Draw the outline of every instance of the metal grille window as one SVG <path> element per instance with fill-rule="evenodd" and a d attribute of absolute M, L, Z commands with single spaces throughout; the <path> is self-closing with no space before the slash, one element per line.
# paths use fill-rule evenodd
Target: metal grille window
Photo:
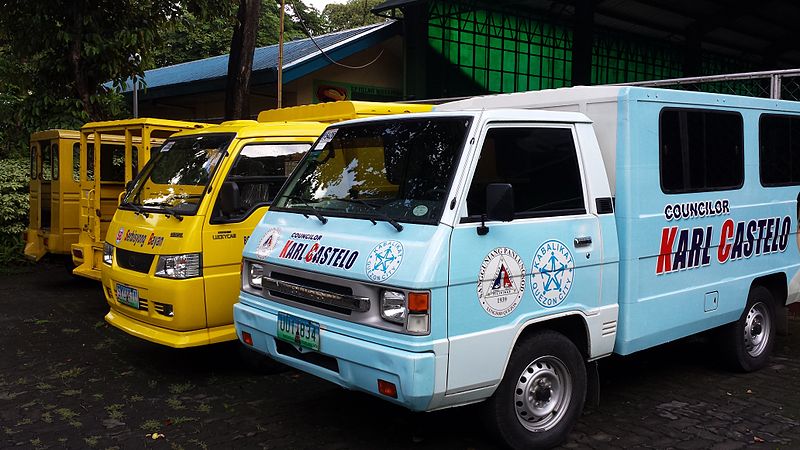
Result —
<path fill-rule="evenodd" d="M 681 53 L 666 48 L 660 47 L 650 42 L 637 41 L 620 36 L 609 34 L 596 35 L 593 47 L 591 80 L 592 84 L 607 84 L 647 80 L 672 78 L 681 76 L 683 68 Z"/>
<path fill-rule="evenodd" d="M 740 188 L 744 182 L 743 131 L 743 120 L 741 114 L 733 112 L 710 110 L 666 108 L 661 111 L 659 122 L 660 159 L 660 178 L 663 192 L 670 194 L 711 191 Z"/>
<path fill-rule="evenodd" d="M 452 3 L 432 2 L 428 26 L 428 41 L 435 58 L 431 58 L 434 67 L 429 72 L 432 78 L 441 77 L 433 85 L 440 84 L 443 89 L 453 89 L 452 80 L 466 78 L 473 83 L 472 91 L 498 93 L 545 89 L 569 86 L 571 77 L 572 43 L 572 32 L 564 27 L 517 15 L 483 10 Z M 463 87 L 461 92 L 446 92 L 453 95 L 468 93 L 469 87 Z"/>

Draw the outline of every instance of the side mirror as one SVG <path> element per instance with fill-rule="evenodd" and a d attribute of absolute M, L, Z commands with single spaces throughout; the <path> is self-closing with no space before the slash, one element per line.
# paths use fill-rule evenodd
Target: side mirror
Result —
<path fill-rule="evenodd" d="M 492 183 L 486 186 L 486 218 L 490 221 L 497 220 L 507 222 L 512 221 L 514 216 L 514 198 L 513 185 L 506 183 Z"/>
<path fill-rule="evenodd" d="M 226 181 L 222 185 L 219 192 L 217 202 L 219 209 L 223 216 L 229 217 L 240 209 L 240 194 L 238 186 L 235 182 Z"/>

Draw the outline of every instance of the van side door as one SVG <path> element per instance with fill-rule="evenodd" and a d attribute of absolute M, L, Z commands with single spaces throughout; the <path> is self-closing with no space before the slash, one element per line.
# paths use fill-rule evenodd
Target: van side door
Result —
<path fill-rule="evenodd" d="M 449 351 L 447 395 L 493 386 L 500 380 L 519 328 L 527 321 L 545 316 L 588 310 L 598 305 L 600 296 L 601 235 L 597 216 L 591 213 L 582 164 L 578 151 L 575 126 L 571 124 L 555 124 L 488 123 L 479 143 L 480 152 L 451 242 L 448 317 Z M 487 207 L 487 185 L 505 182 L 513 187 L 514 215 L 510 222 L 487 221 L 488 233 L 479 233 Z"/>
<path fill-rule="evenodd" d="M 295 138 L 277 142 L 246 142 L 241 146 L 223 179 L 234 193 L 234 204 L 224 206 L 220 195 L 222 183 L 214 183 L 215 196 L 214 206 L 203 229 L 203 261 L 206 298 L 207 327 L 211 328 L 232 324 L 233 304 L 237 301 L 240 288 L 240 266 L 244 245 L 282 185 L 313 143 L 313 138 Z"/>

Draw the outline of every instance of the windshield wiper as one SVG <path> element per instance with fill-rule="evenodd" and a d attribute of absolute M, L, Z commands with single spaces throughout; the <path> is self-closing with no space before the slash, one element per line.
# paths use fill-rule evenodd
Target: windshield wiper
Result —
<path fill-rule="evenodd" d="M 133 209 L 135 215 L 141 215 L 145 217 L 145 218 L 149 218 L 149 213 L 145 212 L 142 207 L 129 202 L 124 202 L 120 205 L 123 206 L 127 206 Z"/>
<path fill-rule="evenodd" d="M 288 194 L 287 198 L 292 200 L 296 200 L 301 202 L 309 208 L 314 216 L 323 224 L 327 223 L 328 219 L 323 216 L 315 207 L 308 203 L 308 199 L 305 199 L 299 196 L 289 195 Z M 302 213 L 304 217 L 308 218 L 309 216 L 308 214 Z"/>
<path fill-rule="evenodd" d="M 403 226 L 398 222 L 394 219 L 389 216 L 385 213 L 378 213 L 374 217 L 381 220 L 385 221 L 391 225 L 399 232 L 403 231 Z M 378 207 L 367 202 L 363 200 L 355 198 L 337 198 L 336 200 L 347 202 L 356 203 L 369 207 L 372 211 L 376 212 L 378 211 Z M 367 217 L 373 224 L 376 224 L 375 220 L 371 217 Z"/>
<path fill-rule="evenodd" d="M 170 204 L 165 202 L 155 203 L 149 204 L 153 206 L 157 206 L 164 212 L 167 217 L 171 216 L 180 221 L 183 221 L 183 216 L 174 209 Z"/>

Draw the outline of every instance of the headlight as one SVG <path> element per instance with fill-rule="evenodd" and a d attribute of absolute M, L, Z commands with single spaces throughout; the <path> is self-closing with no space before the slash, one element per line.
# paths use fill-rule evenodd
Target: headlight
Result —
<path fill-rule="evenodd" d="M 382 295 L 381 302 L 381 316 L 385 319 L 389 321 L 401 324 L 405 324 L 406 309 L 404 293 L 395 291 L 385 290 Z"/>
<path fill-rule="evenodd" d="M 114 248 L 112 245 L 107 242 L 104 242 L 103 249 L 103 263 L 110 265 L 112 264 Z"/>
<path fill-rule="evenodd" d="M 183 279 L 202 276 L 201 261 L 201 253 L 189 253 L 191 254 L 171 255 L 167 255 L 159 256 L 156 267 L 155 275 L 159 277 L 179 279 Z"/>
<path fill-rule="evenodd" d="M 254 263 L 249 263 L 247 272 L 248 282 L 251 287 L 258 289 L 262 289 L 263 265 Z"/>

